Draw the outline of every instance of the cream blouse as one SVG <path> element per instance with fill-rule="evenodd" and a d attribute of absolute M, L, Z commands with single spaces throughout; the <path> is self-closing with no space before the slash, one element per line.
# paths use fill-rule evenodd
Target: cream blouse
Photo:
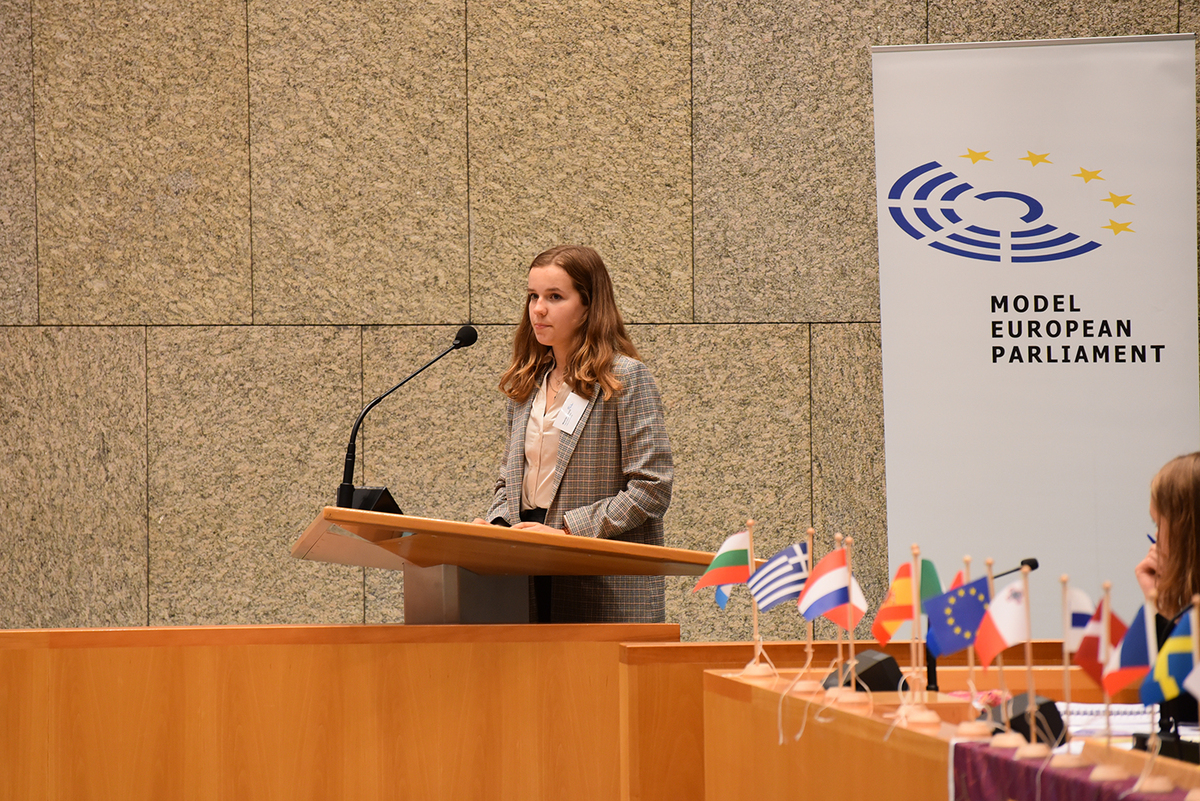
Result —
<path fill-rule="evenodd" d="M 532 405 L 526 430 L 525 443 L 525 468 L 521 496 L 521 509 L 548 508 L 554 498 L 553 478 L 562 430 L 554 427 L 554 423 L 570 392 L 565 382 L 547 405 L 549 372 L 544 377 Z"/>

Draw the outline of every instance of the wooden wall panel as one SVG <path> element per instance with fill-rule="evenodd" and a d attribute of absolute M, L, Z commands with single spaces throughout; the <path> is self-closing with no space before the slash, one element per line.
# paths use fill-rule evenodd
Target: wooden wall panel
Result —
<path fill-rule="evenodd" d="M 48 737 L 49 657 L 45 651 L 7 650 L 0 646 L 0 800 L 38 798 L 38 790 L 48 786 Z"/>

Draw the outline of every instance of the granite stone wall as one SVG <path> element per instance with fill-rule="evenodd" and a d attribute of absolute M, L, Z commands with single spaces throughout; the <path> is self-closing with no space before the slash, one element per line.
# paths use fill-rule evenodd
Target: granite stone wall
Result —
<path fill-rule="evenodd" d="M 869 602 L 885 594 L 887 558 L 869 46 L 928 42 L 1173 33 L 1198 28 L 1200 0 L 899 0 L 787 0 L 361 1 L 165 0 L 161 3 L 0 0 L 0 628 L 401 621 L 399 575 L 291 560 L 288 546 L 334 494 L 349 429 L 361 405 L 442 349 L 463 322 L 480 327 L 479 345 L 452 355 L 379 407 L 364 425 L 359 480 L 388 484 L 408 513 L 467 520 L 486 509 L 502 441 L 503 401 L 495 386 L 522 303 L 526 265 L 538 251 L 558 242 L 590 243 L 607 258 L 631 332 L 662 389 L 678 466 L 667 544 L 710 551 L 753 515 L 761 553 L 781 548 L 815 525 L 821 555 L 836 531 L 856 537 L 855 561 Z M 737 595 L 724 614 L 686 578 L 668 580 L 668 615 L 690 640 L 747 638 L 749 601 Z M 788 608 L 763 616 L 767 638 L 802 637 L 801 619 Z"/>

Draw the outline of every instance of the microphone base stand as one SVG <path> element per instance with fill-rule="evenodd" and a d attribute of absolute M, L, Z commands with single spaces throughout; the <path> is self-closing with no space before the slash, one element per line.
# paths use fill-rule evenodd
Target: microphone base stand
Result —
<path fill-rule="evenodd" d="M 383 512 L 393 514 L 404 514 L 388 489 L 384 487 L 357 487 L 347 484 L 341 484 L 338 489 L 337 502 L 337 507 Z"/>

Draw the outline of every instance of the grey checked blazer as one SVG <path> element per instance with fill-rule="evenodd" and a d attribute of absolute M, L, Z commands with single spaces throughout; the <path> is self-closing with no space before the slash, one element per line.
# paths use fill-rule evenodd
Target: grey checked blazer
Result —
<path fill-rule="evenodd" d="M 673 463 L 659 392 L 645 364 L 621 354 L 614 361 L 614 375 L 622 382 L 622 391 L 605 401 L 598 383 L 572 435 L 562 433 L 554 472 L 555 496 L 547 512 L 546 525 L 561 529 L 565 520 L 571 535 L 663 545 L 663 518 L 672 497 Z M 552 578 L 552 622 L 664 622 L 664 578 L 631 576 L 557 576 Z M 504 518 L 510 525 L 520 521 L 520 503 L 525 463 L 525 433 L 533 402 L 533 394 L 523 403 L 507 402 L 507 442 L 487 521 Z"/>

